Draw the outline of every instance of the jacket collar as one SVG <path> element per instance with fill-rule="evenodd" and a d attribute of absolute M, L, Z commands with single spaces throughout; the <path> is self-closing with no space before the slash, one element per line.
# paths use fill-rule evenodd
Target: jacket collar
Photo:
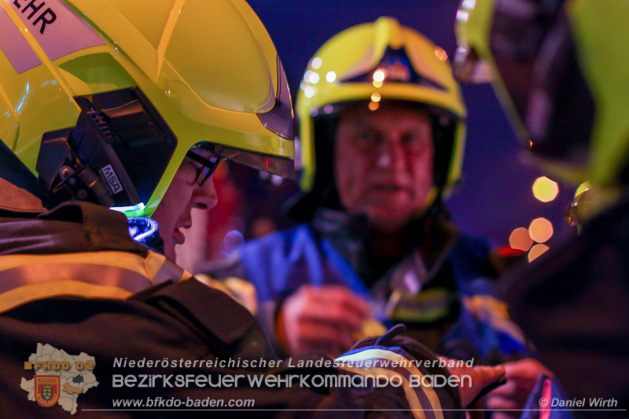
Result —
<path fill-rule="evenodd" d="M 410 222 L 402 233 L 406 244 L 406 249 L 384 275 L 389 278 L 399 276 L 394 273 L 402 265 L 413 271 L 423 285 L 435 276 L 447 258 L 450 251 L 458 241 L 461 232 L 448 220 L 446 214 L 424 217 Z M 373 238 L 373 232 L 370 228 L 367 218 L 363 216 L 355 216 L 346 212 L 320 207 L 316 209 L 311 225 L 317 235 L 331 243 L 334 248 L 351 266 L 356 273 L 364 272 L 371 261 L 370 250 L 370 242 Z"/>
<path fill-rule="evenodd" d="M 132 240 L 129 235 L 126 217 L 122 214 L 97 205 L 83 202 L 69 202 L 60 205 L 50 211 L 40 213 L 34 217 L 28 218 L 6 217 L 0 219 L 0 255 L 17 254 L 48 254 L 86 252 L 109 250 L 128 251 L 144 255 L 149 251 L 146 247 Z"/>

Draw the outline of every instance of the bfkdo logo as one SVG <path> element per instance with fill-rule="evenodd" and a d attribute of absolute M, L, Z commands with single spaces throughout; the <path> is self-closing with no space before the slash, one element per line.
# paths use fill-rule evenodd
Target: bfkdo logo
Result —
<path fill-rule="evenodd" d="M 42 407 L 49 408 L 57 405 L 71 414 L 77 413 L 79 396 L 85 393 L 90 389 L 98 385 L 94 372 L 96 365 L 95 358 L 83 352 L 77 355 L 73 355 L 47 344 L 38 343 L 36 352 L 31 354 L 28 360 L 24 362 L 24 370 L 28 376 L 30 371 L 35 373 L 32 379 L 22 378 L 20 387 L 28 393 L 27 398 Z"/>
<path fill-rule="evenodd" d="M 43 407 L 52 407 L 58 403 L 60 395 L 60 376 L 46 375 L 34 376 L 35 384 L 35 398 L 38 404 Z"/>

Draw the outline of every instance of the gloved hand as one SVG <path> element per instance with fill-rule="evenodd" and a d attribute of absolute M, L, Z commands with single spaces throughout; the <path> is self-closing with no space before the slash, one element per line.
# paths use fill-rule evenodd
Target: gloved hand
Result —
<path fill-rule="evenodd" d="M 459 382 L 467 384 L 469 381 L 463 376 L 469 376 L 471 381 L 472 386 L 462 386 L 454 388 L 446 385 L 443 389 L 447 392 L 454 402 L 454 408 L 467 407 L 484 388 L 499 380 L 505 376 L 505 367 L 501 365 L 495 366 L 480 366 L 470 367 L 464 366 L 444 368 L 437 365 L 420 371 L 425 374 L 444 375 L 448 376 L 453 375 L 459 377 Z M 394 346 L 400 347 L 412 357 L 418 361 L 442 359 L 447 363 L 447 361 L 453 361 L 446 358 L 439 358 L 418 342 L 404 336 L 399 335 L 406 329 L 403 325 L 397 325 L 381 337 L 374 337 L 363 340 L 355 345 L 352 350 L 369 346 L 385 346 L 391 348 Z"/>

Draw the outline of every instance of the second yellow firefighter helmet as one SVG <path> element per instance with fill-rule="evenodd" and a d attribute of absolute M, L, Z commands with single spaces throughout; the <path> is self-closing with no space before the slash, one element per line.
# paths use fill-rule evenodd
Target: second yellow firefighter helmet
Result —
<path fill-rule="evenodd" d="M 392 17 L 382 17 L 371 23 L 361 24 L 342 31 L 327 41 L 311 58 L 298 91 L 296 107 L 300 125 L 301 155 L 303 170 L 300 187 L 308 194 L 315 193 L 321 182 L 330 182 L 329 168 L 333 153 L 326 137 L 330 135 L 325 126 L 327 120 L 336 116 L 345 103 L 363 102 L 368 106 L 373 102 L 401 101 L 419 105 L 433 116 L 433 134 L 436 152 L 432 198 L 448 191 L 460 178 L 464 146 L 466 112 L 458 84 L 454 79 L 444 50 L 413 29 L 401 25 Z M 370 106 L 376 112 L 377 106 Z"/>

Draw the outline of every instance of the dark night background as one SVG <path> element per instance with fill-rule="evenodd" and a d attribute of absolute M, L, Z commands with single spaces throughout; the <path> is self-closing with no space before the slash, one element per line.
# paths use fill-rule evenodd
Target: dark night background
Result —
<path fill-rule="evenodd" d="M 505 245 L 512 230 L 518 227 L 528 227 L 533 219 L 543 216 L 551 221 L 555 230 L 553 238 L 548 242 L 551 246 L 559 231 L 569 229 L 562 217 L 563 210 L 571 201 L 574 188 L 560 187 L 559 197 L 549 203 L 542 203 L 534 198 L 531 189 L 534 180 L 542 174 L 519 152 L 518 144 L 490 85 L 467 85 L 462 88 L 468 112 L 468 130 L 462 182 L 448 202 L 456 223 L 464 232 L 488 238 L 493 246 Z M 358 23 L 371 22 L 384 15 L 393 16 L 402 24 L 418 30 L 446 50 L 451 61 L 456 47 L 454 22 L 459 0 L 415 0 L 389 1 L 355 0 L 248 0 L 250 4 L 262 20 L 274 41 L 284 65 L 294 99 L 307 62 L 320 46 L 333 35 Z M 265 213 L 277 213 L 278 200 L 294 190 L 289 184 L 278 187 L 267 185 L 265 189 L 274 199 L 264 199 Z"/>

